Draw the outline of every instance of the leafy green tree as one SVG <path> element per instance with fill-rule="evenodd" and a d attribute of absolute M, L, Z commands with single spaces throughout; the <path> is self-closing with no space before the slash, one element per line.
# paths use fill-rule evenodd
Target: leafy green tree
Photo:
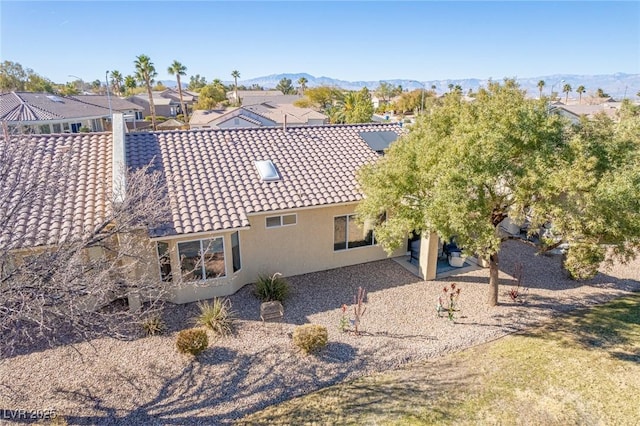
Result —
<path fill-rule="evenodd" d="M 205 77 L 198 74 L 194 75 L 196 76 L 190 76 L 190 80 L 187 89 L 191 91 L 198 91 L 202 88 L 207 85 L 207 83 Z"/>
<path fill-rule="evenodd" d="M 308 84 L 308 80 L 304 77 L 300 77 L 297 82 L 300 87 L 301 90 L 301 94 L 303 95 L 305 94 L 306 86 L 307 82 Z"/>
<path fill-rule="evenodd" d="M 74 83 L 76 82 L 69 82 L 60 86 L 58 89 L 58 93 L 59 93 L 64 96 L 70 96 L 77 95 L 80 93 L 78 89 L 78 86 Z"/>
<path fill-rule="evenodd" d="M 396 88 L 391 84 L 387 82 L 381 81 L 378 86 L 375 90 L 374 93 L 378 98 L 384 102 L 389 102 L 396 92 Z"/>
<path fill-rule="evenodd" d="M 171 75 L 175 75 L 176 77 L 177 84 L 182 113 L 184 116 L 185 121 L 189 121 L 188 111 L 185 105 L 183 98 L 182 86 L 181 81 L 181 76 L 186 76 L 186 72 L 187 68 L 182 64 L 175 59 L 172 64 L 168 68 L 168 73 Z"/>
<path fill-rule="evenodd" d="M 610 95 L 604 92 L 605 91 L 601 88 L 598 88 L 596 92 L 596 96 L 600 98 L 608 98 Z"/>
<path fill-rule="evenodd" d="M 142 54 L 135 58 L 137 59 L 134 62 L 136 71 L 135 76 L 137 81 L 145 86 L 148 96 L 153 130 L 156 130 L 156 115 L 155 106 L 152 93 L 152 85 L 157 74 L 155 67 L 151 60 L 147 55 Z"/>
<path fill-rule="evenodd" d="M 280 90 L 283 94 L 287 95 L 291 94 L 295 94 L 295 89 L 292 85 L 292 83 L 291 79 L 286 78 L 282 78 L 276 87 L 276 90 Z"/>
<path fill-rule="evenodd" d="M 123 88 L 124 78 L 120 72 L 116 70 L 115 70 L 110 73 L 111 82 L 113 91 L 120 96 L 123 92 Z"/>
<path fill-rule="evenodd" d="M 0 92 L 17 91 L 43 92 L 50 93 L 55 93 L 56 87 L 52 81 L 35 73 L 32 69 L 24 68 L 19 63 L 10 61 L 3 61 L 0 65 Z"/>
<path fill-rule="evenodd" d="M 236 70 L 233 70 L 231 74 L 234 79 L 234 92 L 236 104 L 240 105 L 239 104 L 238 91 L 238 78 L 240 78 L 240 72 Z"/>
<path fill-rule="evenodd" d="M 615 123 L 603 114 L 592 121 L 584 119 L 575 127 L 553 115 L 548 115 L 543 101 L 527 100 L 515 82 L 507 79 L 503 85 L 493 82 L 479 91 L 475 103 L 461 102 L 458 96 L 446 96 L 442 105 L 432 109 L 419 119 L 408 135 L 392 145 L 387 154 L 378 163 L 361 169 L 359 179 L 366 196 L 358 208 L 361 220 L 376 218 L 383 212 L 388 212 L 387 220 L 375 226 L 376 237 L 387 250 L 406 244 L 406 236 L 413 230 L 424 232 L 435 231 L 445 240 L 454 234 L 465 251 L 490 260 L 489 305 L 496 305 L 498 300 L 498 254 L 502 238 L 498 226 L 507 216 L 521 222 L 527 214 L 531 231 L 549 223 L 555 239 L 541 238 L 540 251 L 549 250 L 564 242 L 570 243 L 564 266 L 574 278 L 590 278 L 605 258 L 629 261 L 640 248 L 640 115 L 628 105 L 623 106 L 619 123 Z"/>
<path fill-rule="evenodd" d="M 453 83 L 449 83 L 448 86 L 449 91 L 452 92 L 454 88 L 455 87 Z"/>
<path fill-rule="evenodd" d="M 343 97 L 342 93 L 339 88 L 328 86 L 316 86 L 318 87 L 308 88 L 305 92 L 305 97 L 294 102 L 294 105 L 301 107 L 306 107 L 315 108 L 326 113 L 335 103 L 341 101 Z"/>
<path fill-rule="evenodd" d="M 359 180 L 366 196 L 357 208 L 361 219 L 376 219 L 384 212 L 388 213 L 387 220 L 375 226 L 376 239 L 389 251 L 404 245 L 410 232 L 435 232 L 445 240 L 455 235 L 459 244 L 468 252 L 489 260 L 490 268 L 490 291 L 489 304 L 496 305 L 498 300 L 498 254 L 502 237 L 497 228 L 508 215 L 518 213 L 535 201 L 534 195 L 544 184 L 548 169 L 554 166 L 556 152 L 562 144 L 562 128 L 558 117 L 548 115 L 543 101 L 533 102 L 526 100 L 524 94 L 513 80 L 507 80 L 504 85 L 494 82 L 479 90 L 475 102 L 463 102 L 460 94 L 453 93 L 443 99 L 442 104 L 429 109 L 419 118 L 407 136 L 392 144 L 387 154 L 378 163 L 361 169 Z"/>
<path fill-rule="evenodd" d="M 5 60 L 0 65 L 0 92 L 21 91 L 25 90 L 25 85 L 27 78 L 27 72 L 20 63 Z"/>
<path fill-rule="evenodd" d="M 430 102 L 429 100 L 435 98 L 435 92 L 431 91 L 427 91 L 423 93 L 423 89 L 419 89 L 409 92 L 405 92 L 401 94 L 399 98 L 394 104 L 394 109 L 402 114 L 419 111 L 421 109 L 423 100 L 423 95 L 425 103 Z"/>
<path fill-rule="evenodd" d="M 576 91 L 579 95 L 579 104 L 581 104 L 582 95 L 586 92 L 586 90 L 585 86 L 581 85 L 576 89 Z"/>
<path fill-rule="evenodd" d="M 565 100 L 565 104 L 569 103 L 568 102 L 568 96 L 572 89 L 571 85 L 567 83 L 566 82 L 563 86 L 563 91 L 566 95 Z"/>
<path fill-rule="evenodd" d="M 27 77 L 27 81 L 25 83 L 25 90 L 32 92 L 38 92 L 55 93 L 55 86 L 52 81 L 33 72 L 30 72 Z"/>
<path fill-rule="evenodd" d="M 539 90 L 539 99 L 543 98 L 542 97 L 542 93 L 543 89 L 545 86 L 545 81 L 543 80 L 539 80 L 537 84 L 537 86 Z"/>
<path fill-rule="evenodd" d="M 194 107 L 195 109 L 206 110 L 215 109 L 218 105 L 226 100 L 226 91 L 225 86 L 221 84 L 211 83 L 201 88 L 199 91 L 198 101 Z"/>

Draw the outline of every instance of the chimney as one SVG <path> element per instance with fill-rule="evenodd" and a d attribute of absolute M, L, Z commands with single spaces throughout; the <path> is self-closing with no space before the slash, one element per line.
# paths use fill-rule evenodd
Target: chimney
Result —
<path fill-rule="evenodd" d="M 126 179 L 125 175 L 126 167 L 126 154 L 125 143 L 126 125 L 123 113 L 114 113 L 112 117 L 112 193 L 114 202 L 119 203 L 124 201 L 126 186 Z"/>
<path fill-rule="evenodd" d="M 285 131 L 286 133 L 287 127 L 287 115 L 285 112 L 283 115 L 284 120 L 283 121 L 283 131 Z"/>

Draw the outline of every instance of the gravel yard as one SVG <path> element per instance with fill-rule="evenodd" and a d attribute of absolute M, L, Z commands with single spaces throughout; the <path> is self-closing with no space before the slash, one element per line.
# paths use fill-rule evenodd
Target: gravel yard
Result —
<path fill-rule="evenodd" d="M 289 278 L 292 296 L 285 303 L 284 323 L 263 324 L 259 319 L 259 304 L 248 285 L 230 298 L 239 318 L 234 335 L 213 341 L 209 349 L 195 361 L 176 352 L 173 333 L 126 342 L 105 338 L 0 360 L 0 408 L 34 410 L 54 409 L 72 424 L 226 424 L 266 406 L 348 379 L 479 344 L 539 322 L 557 313 L 604 301 L 627 292 L 640 290 L 640 259 L 627 266 L 616 265 L 587 283 L 576 283 L 565 278 L 561 271 L 559 257 L 534 256 L 532 247 L 510 240 L 503 245 L 500 261 L 500 307 L 486 307 L 488 269 L 478 269 L 433 282 L 421 281 L 392 260 L 387 260 Z M 290 336 L 295 326 L 309 322 L 325 325 L 329 332 L 329 346 L 316 356 L 303 356 L 293 349 Z M 359 285 L 367 290 L 367 311 L 363 317 L 360 336 L 338 331 L 342 303 L 350 304 Z M 459 300 L 460 311 L 455 323 L 436 316 L 436 303 L 444 285 L 454 282 L 463 289 Z M 195 304 L 170 307 L 164 316 L 171 330 L 187 328 L 198 310 Z M 513 284 L 512 275 L 516 261 L 524 265 L 524 281 L 529 290 L 524 304 L 512 302 L 507 293 Z"/>

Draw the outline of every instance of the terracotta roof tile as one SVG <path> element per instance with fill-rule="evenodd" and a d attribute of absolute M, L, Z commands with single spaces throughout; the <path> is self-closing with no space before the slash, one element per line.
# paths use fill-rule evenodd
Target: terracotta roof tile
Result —
<path fill-rule="evenodd" d="M 104 133 L 93 134 L 49 135 L 30 135 L 27 140 L 6 140 L 0 137 L 0 153 L 5 152 L 9 144 L 20 143 L 21 151 L 18 162 L 9 163 L 14 178 L 0 179 L 0 201 L 9 201 L 1 207 L 8 212 L 10 207 L 17 207 L 16 211 L 8 217 L 0 230 L 0 238 L 14 243 L 16 248 L 55 244 L 71 238 L 79 238 L 106 217 L 108 204 L 106 197 L 111 193 L 111 135 Z M 37 191 L 37 196 L 25 195 L 29 191 Z"/>
<path fill-rule="evenodd" d="M 363 165 L 377 160 L 378 156 L 358 134 L 362 132 L 393 131 L 400 134 L 401 128 L 392 124 L 367 124 L 360 125 L 297 127 L 287 129 L 271 128 L 135 133 L 127 135 L 127 158 L 130 166 L 139 167 L 153 160 L 164 173 L 167 184 L 173 220 L 173 225 L 155 231 L 157 236 L 172 233 L 182 234 L 249 226 L 247 214 L 355 201 L 363 199 L 355 177 L 357 170 Z M 281 180 L 273 182 L 262 182 L 254 164 L 255 160 L 272 160 L 281 175 Z"/>

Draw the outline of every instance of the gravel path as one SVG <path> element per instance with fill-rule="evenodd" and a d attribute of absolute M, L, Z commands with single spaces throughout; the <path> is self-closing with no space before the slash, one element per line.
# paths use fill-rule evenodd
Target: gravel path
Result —
<path fill-rule="evenodd" d="M 293 293 L 286 304 L 283 324 L 262 324 L 259 320 L 259 304 L 248 285 L 230 298 L 239 317 L 235 335 L 218 340 L 195 362 L 174 350 L 174 333 L 127 342 L 104 339 L 17 356 L 0 361 L 0 409 L 54 409 L 72 424 L 225 424 L 267 406 L 347 379 L 458 350 L 497 338 L 537 323 L 558 313 L 605 301 L 626 292 L 640 290 L 640 259 L 627 266 L 616 265 L 588 283 L 576 283 L 562 277 L 559 257 L 534 256 L 532 247 L 513 241 L 504 244 L 500 260 L 500 307 L 486 307 L 488 269 L 477 269 L 436 282 L 422 282 L 392 260 L 387 260 L 289 278 Z M 290 336 L 295 326 L 310 322 L 325 325 L 329 331 L 329 346 L 318 355 L 303 357 L 292 348 Z M 363 335 L 341 333 L 338 329 L 342 303 L 351 304 L 358 285 L 368 291 L 367 310 L 362 323 Z M 443 287 L 453 281 L 462 288 L 459 318 L 453 323 L 436 315 L 435 306 Z M 516 262 L 524 264 L 525 281 L 529 289 L 525 304 L 513 303 L 507 294 L 513 283 L 511 276 Z M 171 307 L 166 314 L 171 329 L 187 328 L 198 308 L 193 304 Z"/>

